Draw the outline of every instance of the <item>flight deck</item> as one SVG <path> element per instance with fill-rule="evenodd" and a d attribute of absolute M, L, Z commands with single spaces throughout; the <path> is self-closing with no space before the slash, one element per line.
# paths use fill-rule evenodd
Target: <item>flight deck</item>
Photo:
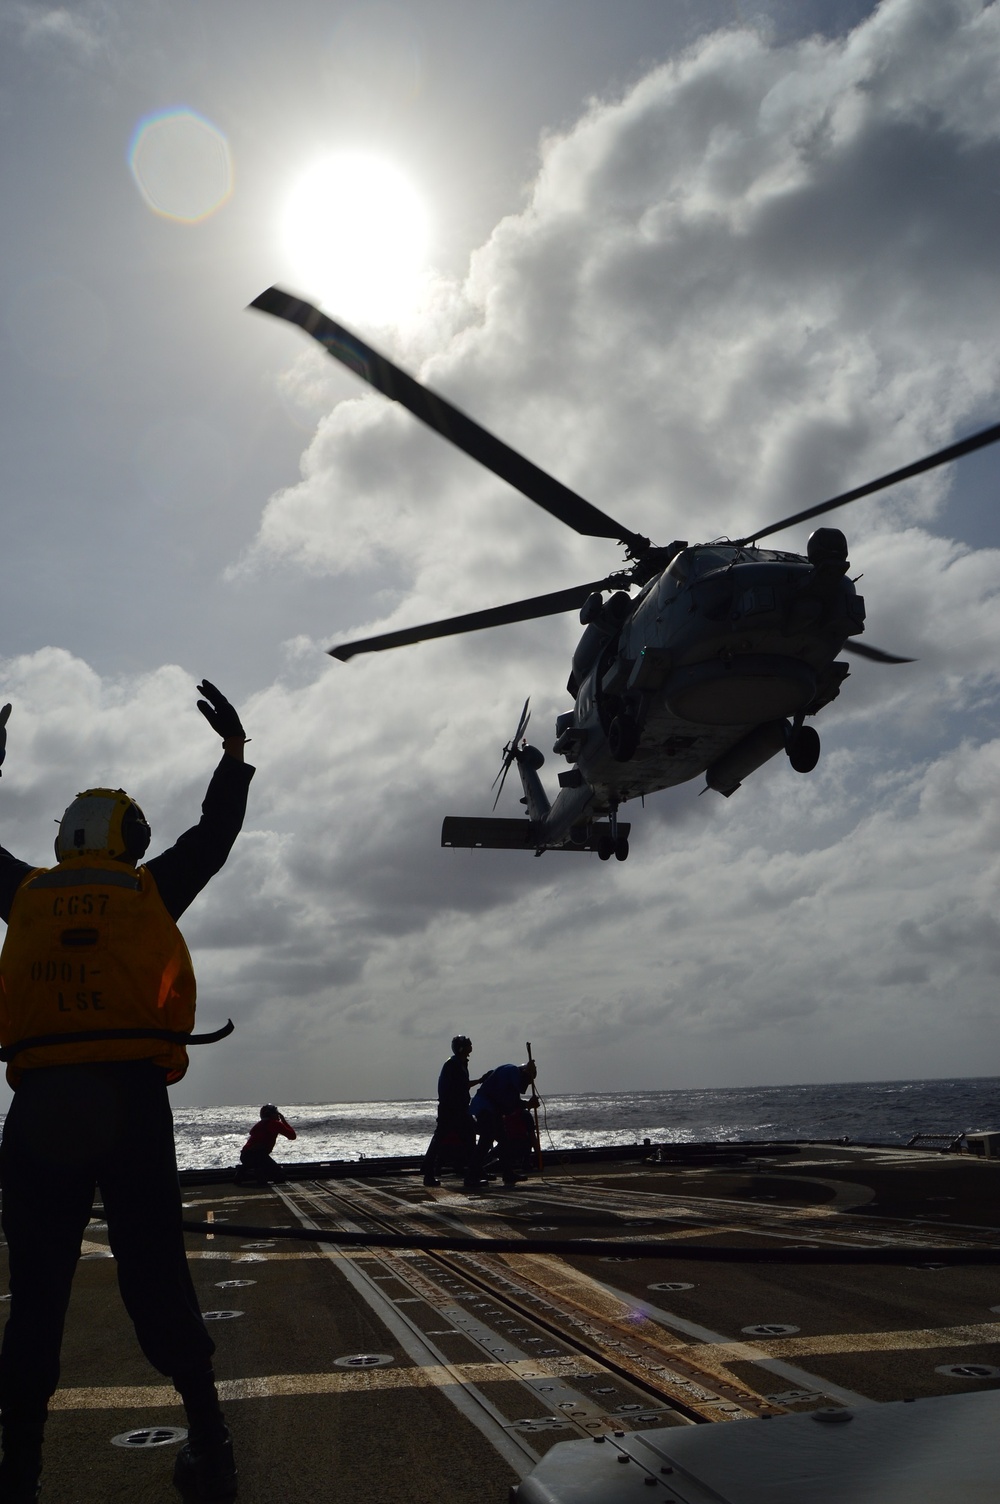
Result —
<path fill-rule="evenodd" d="M 426 1189 L 412 1167 L 362 1175 L 365 1164 L 257 1189 L 185 1176 L 186 1217 L 213 1225 L 211 1234 L 187 1237 L 195 1285 L 217 1346 L 216 1372 L 240 1467 L 240 1499 L 250 1504 L 323 1504 L 327 1501 L 472 1504 L 571 1497 L 524 1482 L 559 1443 L 586 1441 L 598 1457 L 625 1463 L 600 1497 L 690 1499 L 653 1433 L 779 1420 L 789 1415 L 868 1416 L 868 1407 L 981 1392 L 969 1415 L 984 1436 L 1000 1414 L 1000 1266 L 951 1267 L 933 1251 L 1000 1245 L 1000 1161 L 934 1150 L 791 1144 L 636 1149 L 622 1158 L 549 1166 L 513 1190 Z M 185 1419 L 171 1386 L 147 1367 L 122 1307 L 99 1205 L 87 1232 L 67 1323 L 61 1379 L 47 1430 L 42 1504 L 149 1504 L 178 1498 L 169 1478 Z M 914 1248 L 913 1262 L 893 1267 L 686 1263 L 684 1244 L 772 1248 Z M 265 1235 L 284 1226 L 329 1232 L 525 1238 L 521 1252 L 397 1250 L 285 1241 Z M 558 1256 L 529 1246 L 551 1238 L 615 1240 L 623 1252 Z M 663 1259 L 632 1257 L 628 1244 L 662 1242 Z M 260 1237 L 226 1236 L 226 1224 L 261 1228 Z"/>

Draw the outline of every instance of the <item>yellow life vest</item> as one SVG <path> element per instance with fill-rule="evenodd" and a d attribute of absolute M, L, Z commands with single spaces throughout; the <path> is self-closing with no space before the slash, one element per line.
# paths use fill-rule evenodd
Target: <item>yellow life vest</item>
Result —
<path fill-rule="evenodd" d="M 31 1046 L 17 1051 L 7 1068 L 8 1083 L 15 1087 L 26 1069 L 65 1064 L 148 1059 L 167 1068 L 169 1082 L 179 1081 L 187 1069 L 188 1055 L 182 1043 L 138 1034 L 143 1031 L 189 1034 L 194 1023 L 196 984 L 187 947 L 146 867 L 132 868 L 114 859 L 88 856 L 71 858 L 50 869 L 35 869 L 21 883 L 14 898 L 0 960 L 0 1044 L 6 1048 L 30 1039 Z"/>

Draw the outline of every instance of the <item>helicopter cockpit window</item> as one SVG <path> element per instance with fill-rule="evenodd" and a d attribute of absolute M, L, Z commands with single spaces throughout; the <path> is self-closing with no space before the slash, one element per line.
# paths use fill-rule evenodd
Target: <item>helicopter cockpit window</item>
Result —
<path fill-rule="evenodd" d="M 739 549 L 729 546 L 715 546 L 690 551 L 692 557 L 691 578 L 699 578 L 707 574 L 728 566 L 739 556 Z"/>
<path fill-rule="evenodd" d="M 725 545 L 685 549 L 675 556 L 660 578 L 657 600 L 658 609 L 664 607 L 684 586 L 707 574 L 728 566 L 738 557 L 740 552 L 736 547 Z"/>
<path fill-rule="evenodd" d="M 676 555 L 664 571 L 659 582 L 657 598 L 658 607 L 661 607 L 675 596 L 688 582 L 691 576 L 694 551 L 686 548 Z"/>

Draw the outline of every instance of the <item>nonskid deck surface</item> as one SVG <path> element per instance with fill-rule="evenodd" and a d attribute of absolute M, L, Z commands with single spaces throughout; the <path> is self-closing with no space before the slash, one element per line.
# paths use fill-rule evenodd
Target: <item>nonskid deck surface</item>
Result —
<path fill-rule="evenodd" d="M 926 1257 L 899 1268 L 694 1265 L 677 1258 L 687 1240 L 747 1245 L 820 1244 L 950 1246 L 1000 1243 L 1000 1163 L 928 1152 L 802 1145 L 736 1164 L 649 1164 L 638 1149 L 632 1162 L 558 1168 L 507 1193 L 425 1189 L 414 1175 L 298 1182 L 258 1190 L 221 1185 L 186 1191 L 188 1217 L 257 1225 L 428 1232 L 663 1240 L 663 1261 L 522 1254 L 397 1253 L 217 1237 L 188 1239 L 197 1291 L 218 1345 L 216 1364 L 239 1461 L 244 1504 L 325 1504 L 329 1500 L 505 1504 L 509 1490 L 554 1443 L 600 1434 L 756 1419 L 793 1411 L 1000 1388 L 1000 1268 L 934 1268 Z M 142 1504 L 179 1498 L 169 1482 L 177 1443 L 122 1449 L 111 1438 L 134 1430 L 184 1426 L 175 1394 L 145 1365 L 121 1306 L 104 1228 L 97 1219 L 89 1226 L 67 1325 L 62 1378 L 48 1429 L 42 1504 Z"/>

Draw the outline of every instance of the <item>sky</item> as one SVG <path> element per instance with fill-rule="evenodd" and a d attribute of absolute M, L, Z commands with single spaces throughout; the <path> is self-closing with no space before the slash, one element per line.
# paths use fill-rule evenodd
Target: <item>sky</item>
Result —
<path fill-rule="evenodd" d="M 442 817 L 490 813 L 492 780 L 526 694 L 550 790 L 561 762 L 549 751 L 579 624 L 572 614 L 340 663 L 324 653 L 335 642 L 576 584 L 618 567 L 617 546 L 573 534 L 330 361 L 297 330 L 245 309 L 272 282 L 311 298 L 575 490 L 656 541 L 737 536 L 1000 420 L 1000 5 L 971 0 L 657 0 L 462 0 L 367 4 L 81 0 L 68 8 L 14 2 L 0 15 L 0 505 L 5 543 L 0 609 L 0 696 L 13 704 L 0 796 L 0 841 L 29 862 L 49 861 L 55 820 L 79 788 L 124 785 L 146 810 L 159 851 L 195 820 L 219 747 L 194 705 L 206 675 L 240 707 L 257 767 L 245 829 L 229 861 L 181 922 L 199 973 L 199 1028 L 235 1019 L 230 1039 L 194 1053 L 177 1104 L 427 1097 L 454 1032 L 473 1037 L 473 1070 L 523 1058 L 530 1039 L 545 1092 L 1000 1074 L 995 994 L 1000 796 L 998 455 L 984 454 L 838 513 L 868 607 L 868 641 L 918 661 L 895 669 L 855 661 L 840 699 L 817 718 L 824 755 L 809 777 L 776 758 L 727 801 L 692 782 L 631 807 L 631 859 L 441 850 Z M 513 777 L 497 813 L 519 813 Z M 807 527 L 774 541 L 802 549 Z"/>

